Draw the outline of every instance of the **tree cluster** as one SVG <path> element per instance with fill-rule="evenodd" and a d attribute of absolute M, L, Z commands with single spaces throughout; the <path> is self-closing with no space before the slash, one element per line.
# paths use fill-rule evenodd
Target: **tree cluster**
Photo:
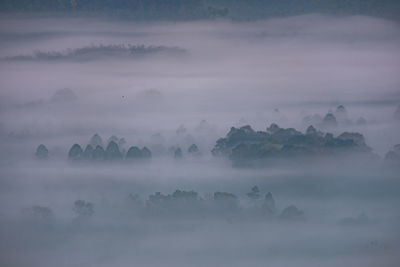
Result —
<path fill-rule="evenodd" d="M 338 155 L 345 153 L 371 153 L 371 149 L 366 145 L 365 140 L 362 134 L 345 132 L 336 137 L 329 133 L 325 134 L 316 130 L 313 126 L 309 126 L 304 134 L 292 128 L 282 128 L 273 122 L 265 131 L 254 131 L 249 125 L 238 128 L 232 127 L 226 136 L 217 140 L 216 144 L 212 151 L 213 155 L 218 156 L 226 156 L 235 161 L 274 158 L 285 158 L 298 156 L 302 157 L 307 156 Z"/>
<path fill-rule="evenodd" d="M 135 146 L 131 146 L 126 153 L 120 150 L 119 144 L 121 145 L 125 144 L 125 140 L 123 138 L 119 139 L 114 136 L 111 137 L 105 149 L 103 147 L 103 142 L 101 138 L 97 133 L 91 139 L 89 145 L 88 143 L 83 151 L 82 147 L 78 144 L 74 144 L 70 149 L 68 153 L 68 158 L 73 161 L 80 161 L 84 160 L 95 161 L 119 161 L 124 159 L 132 161 L 137 160 L 146 160 L 151 159 L 152 155 L 151 151 L 147 147 L 139 148 Z"/>
<path fill-rule="evenodd" d="M 212 194 L 202 197 L 195 191 L 176 190 L 171 194 L 165 194 L 158 192 L 148 196 L 147 200 L 143 201 L 138 194 L 130 194 L 128 200 L 133 211 L 138 215 L 155 217 L 196 218 L 221 217 L 231 219 L 274 219 L 294 221 L 304 220 L 304 213 L 295 206 L 291 205 L 285 208 L 280 213 L 276 206 L 274 198 L 270 192 L 264 195 L 260 191 L 258 187 L 254 186 L 244 199 L 232 193 L 218 191 Z"/>

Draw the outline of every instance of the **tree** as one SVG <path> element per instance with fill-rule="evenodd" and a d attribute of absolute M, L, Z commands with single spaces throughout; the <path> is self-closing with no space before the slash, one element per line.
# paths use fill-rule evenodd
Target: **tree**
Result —
<path fill-rule="evenodd" d="M 105 152 L 105 159 L 108 160 L 118 160 L 122 159 L 122 155 L 120 151 L 117 143 L 113 141 L 111 141 L 108 145 Z"/>
<path fill-rule="evenodd" d="M 126 155 L 126 159 L 138 159 L 142 158 L 143 155 L 141 150 L 137 147 L 135 146 L 131 146 L 133 147 L 130 147 Z"/>
<path fill-rule="evenodd" d="M 335 114 L 339 121 L 343 121 L 347 119 L 347 112 L 346 108 L 342 105 L 339 105 L 336 109 Z"/>
<path fill-rule="evenodd" d="M 54 219 L 54 215 L 52 211 L 49 207 L 45 207 L 36 205 L 29 208 L 23 210 L 23 214 L 27 216 L 29 218 L 38 221 L 43 221 L 41 222 L 48 221 Z"/>
<path fill-rule="evenodd" d="M 336 127 L 338 124 L 335 116 L 331 113 L 327 113 L 323 119 L 323 123 L 322 121 L 323 126 L 328 127 Z"/>
<path fill-rule="evenodd" d="M 198 193 L 194 191 L 174 190 L 176 191 L 171 196 L 175 199 L 180 199 L 187 202 L 196 201 L 198 198 Z"/>
<path fill-rule="evenodd" d="M 366 147 L 365 139 L 363 135 L 359 133 L 355 133 L 345 132 L 341 134 L 336 138 L 343 140 L 351 140 L 356 144 L 361 147 Z"/>
<path fill-rule="evenodd" d="M 94 206 L 92 203 L 84 201 L 85 200 L 78 200 L 74 202 L 74 206 L 73 209 L 76 214 L 80 217 L 85 217 L 92 216 L 94 213 Z"/>
<path fill-rule="evenodd" d="M 117 136 L 113 135 L 109 138 L 108 137 L 107 144 L 108 144 L 113 141 L 118 144 L 119 140 L 119 138 Z"/>
<path fill-rule="evenodd" d="M 200 154 L 199 148 L 198 148 L 196 144 L 192 144 L 188 149 L 188 153 L 191 155 L 195 156 L 199 156 Z"/>
<path fill-rule="evenodd" d="M 298 209 L 295 205 L 290 205 L 283 210 L 280 216 L 280 219 L 285 220 L 292 221 L 296 221 L 303 220 L 304 218 L 304 213 Z"/>
<path fill-rule="evenodd" d="M 397 164 L 395 165 L 400 166 L 399 164 L 400 162 L 400 144 L 398 144 L 394 146 L 394 148 L 387 153 L 386 154 L 384 158 L 385 161 L 387 162 Z"/>
<path fill-rule="evenodd" d="M 92 154 L 92 158 L 95 160 L 103 160 L 105 157 L 105 151 L 102 147 L 98 145 L 94 150 Z"/>
<path fill-rule="evenodd" d="M 250 192 L 248 193 L 247 194 L 248 197 L 254 200 L 255 200 L 259 199 L 260 195 L 260 191 L 258 187 L 259 186 L 253 186 Z"/>
<path fill-rule="evenodd" d="M 144 159 L 150 159 L 152 157 L 152 153 L 151 152 L 147 147 L 143 147 L 142 150 L 142 155 Z"/>
<path fill-rule="evenodd" d="M 271 192 L 268 192 L 265 196 L 264 202 L 262 207 L 263 211 L 266 215 L 274 215 L 276 212 L 275 200 L 274 199 Z"/>
<path fill-rule="evenodd" d="M 91 144 L 87 145 L 83 153 L 83 158 L 86 159 L 92 159 L 94 150 L 92 146 L 90 145 Z"/>
<path fill-rule="evenodd" d="M 68 156 L 69 159 L 74 160 L 80 160 L 82 157 L 83 152 L 81 146 L 78 144 L 74 144 L 69 151 Z"/>
<path fill-rule="evenodd" d="M 183 156 L 181 148 L 178 147 L 174 152 L 174 158 L 179 159 L 183 158 Z"/>
<path fill-rule="evenodd" d="M 311 125 L 307 128 L 306 133 L 306 135 L 315 135 L 317 134 L 317 130 Z"/>
<path fill-rule="evenodd" d="M 45 145 L 41 144 L 37 147 L 36 152 L 36 154 L 35 152 L 36 157 L 40 159 L 44 159 L 48 158 L 49 151 L 48 150 Z"/>
<path fill-rule="evenodd" d="M 271 133 L 272 134 L 273 134 L 280 130 L 281 129 L 276 123 L 272 123 L 268 128 L 267 126 L 267 132 Z"/>
<path fill-rule="evenodd" d="M 103 146 L 103 142 L 101 137 L 97 133 L 93 135 L 90 141 L 90 145 L 94 148 L 98 147 L 96 146 L 101 146 L 101 147 Z"/>

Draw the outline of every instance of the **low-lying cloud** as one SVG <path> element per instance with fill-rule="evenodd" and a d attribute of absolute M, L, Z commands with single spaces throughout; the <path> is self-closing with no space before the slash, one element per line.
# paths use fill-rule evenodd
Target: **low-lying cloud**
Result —
<path fill-rule="evenodd" d="M 399 181 L 396 166 L 387 165 L 384 159 L 387 152 L 396 161 L 399 141 L 399 106 L 400 32 L 398 22 L 364 16 L 341 17 L 311 14 L 307 15 L 238 23 L 225 20 L 181 22 L 139 22 L 98 18 L 4 16 L 0 19 L 0 139 L 0 262 L 5 266 L 245 266 L 339 266 L 397 266 L 399 246 L 398 223 Z M 374 156 L 366 162 L 351 154 L 339 158 L 314 156 L 308 162 L 294 158 L 266 163 L 261 167 L 234 168 L 228 157 L 215 157 L 211 153 L 218 139 L 226 137 L 232 127 L 251 125 L 220 144 L 231 150 L 250 131 L 249 146 L 267 147 L 271 137 L 265 133 L 274 122 L 286 133 L 294 133 L 301 139 L 321 142 L 313 150 L 317 156 L 329 141 L 348 145 L 348 135 L 362 141 L 363 147 Z M 150 149 L 153 156 L 145 161 L 72 161 L 67 154 L 76 143 L 84 150 L 87 144 L 107 146 L 112 140 L 119 145 L 124 158 L 131 146 Z M 277 213 L 268 219 L 260 215 L 269 191 L 274 197 Z M 224 204 L 234 204 L 235 212 L 225 207 L 219 210 L 215 201 L 222 196 Z M 301 220 L 281 220 L 286 207 L 286 214 L 300 216 Z M 289 139 L 274 144 L 288 151 Z M 310 129 L 320 137 L 307 139 L 306 129 Z M 258 194 L 260 202 L 253 199 Z"/>

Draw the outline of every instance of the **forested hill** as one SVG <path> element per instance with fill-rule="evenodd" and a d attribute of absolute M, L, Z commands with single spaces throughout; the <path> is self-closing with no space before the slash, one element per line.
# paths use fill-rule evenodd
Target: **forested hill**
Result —
<path fill-rule="evenodd" d="M 313 13 L 321 13 L 337 15 L 366 15 L 396 19 L 400 18 L 400 1 L 396 0 L 339 0 L 331 1 L 327 0 L 323 1 L 319 0 L 2 0 L 0 3 L 0 13 L 15 12 L 47 12 L 97 14 L 103 14 L 120 17 L 127 17 L 140 20 L 155 20 L 159 19 L 176 20 L 185 20 L 218 18 L 220 17 L 238 20 L 249 20 L 280 16 L 299 15 Z"/>

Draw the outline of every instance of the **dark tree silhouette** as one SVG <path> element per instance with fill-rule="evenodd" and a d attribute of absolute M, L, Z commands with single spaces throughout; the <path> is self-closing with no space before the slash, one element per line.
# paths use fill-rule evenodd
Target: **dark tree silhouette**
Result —
<path fill-rule="evenodd" d="M 131 146 L 133 147 L 130 147 L 126 155 L 126 159 L 138 159 L 142 158 L 143 154 L 141 150 L 137 147 L 135 146 Z"/>
<path fill-rule="evenodd" d="M 94 150 L 92 156 L 93 159 L 96 160 L 103 160 L 105 157 L 105 151 L 102 147 L 98 145 Z"/>
<path fill-rule="evenodd" d="M 97 133 L 93 135 L 90 141 L 90 145 L 94 148 L 96 148 L 98 146 L 103 146 L 103 142 L 101 137 Z"/>
<path fill-rule="evenodd" d="M 174 152 L 174 158 L 179 159 L 183 158 L 183 154 L 181 148 L 178 147 Z"/>
<path fill-rule="evenodd" d="M 81 146 L 78 144 L 74 144 L 69 151 L 68 156 L 69 159 L 74 160 L 80 160 L 82 158 L 83 152 Z"/>
<path fill-rule="evenodd" d="M 200 155 L 200 151 L 196 144 L 192 144 L 188 149 L 188 153 L 191 155 L 195 156 L 199 156 Z"/>
<path fill-rule="evenodd" d="M 152 153 L 151 152 L 147 147 L 143 147 L 142 150 L 142 155 L 144 159 L 148 159 L 152 157 Z"/>
<path fill-rule="evenodd" d="M 90 145 L 91 144 L 87 145 L 83 153 L 83 158 L 86 159 L 92 159 L 94 150 L 92 146 Z"/>
<path fill-rule="evenodd" d="M 115 161 L 113 160 L 118 160 L 122 159 L 122 155 L 120 151 L 117 143 L 113 141 L 111 141 L 108 145 L 106 150 L 105 153 L 105 158 L 106 160 L 110 160 Z"/>
<path fill-rule="evenodd" d="M 40 159 L 44 159 L 48 158 L 48 157 L 49 152 L 45 145 L 41 144 L 37 147 L 36 152 L 36 154 L 35 152 L 36 157 Z"/>
<path fill-rule="evenodd" d="M 327 113 L 323 119 L 323 123 L 322 121 L 323 126 L 330 127 L 336 127 L 338 124 L 336 118 L 332 113 L 328 113 L 328 115 Z"/>

